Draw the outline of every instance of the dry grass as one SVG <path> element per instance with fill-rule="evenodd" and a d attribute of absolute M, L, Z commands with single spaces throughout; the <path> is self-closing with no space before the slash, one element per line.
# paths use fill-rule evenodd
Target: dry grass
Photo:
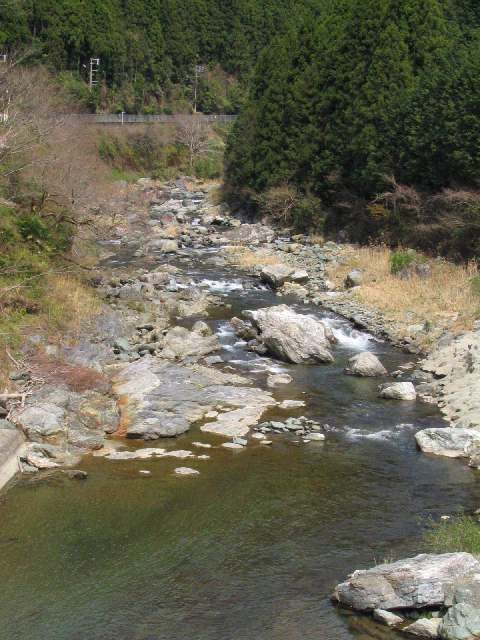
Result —
<path fill-rule="evenodd" d="M 69 274 L 54 274 L 48 277 L 48 294 L 44 302 L 43 320 L 49 330 L 58 330 L 78 333 L 83 324 L 97 314 L 100 310 L 100 303 L 91 289 L 82 284 L 80 280 Z"/>
<path fill-rule="evenodd" d="M 364 282 L 356 294 L 359 300 L 366 305 L 383 311 L 389 319 L 405 323 L 409 325 L 426 322 L 435 327 L 447 328 L 456 332 L 473 329 L 473 322 L 480 316 L 480 298 L 474 292 L 471 284 L 472 278 L 479 274 L 476 265 L 460 266 L 441 260 L 430 260 L 431 278 L 421 278 L 416 275 L 403 280 L 390 272 L 390 257 L 392 252 L 387 247 L 368 247 L 364 248 L 346 247 L 343 254 L 344 264 L 331 266 L 328 275 L 337 285 L 341 285 L 347 273 L 354 268 L 363 270 Z"/>
<path fill-rule="evenodd" d="M 280 264 L 281 262 L 279 257 L 264 250 L 253 251 L 243 246 L 234 245 L 225 248 L 226 257 L 229 263 L 239 268 L 246 269 L 250 269 L 256 267 L 262 267 L 269 265 Z"/>

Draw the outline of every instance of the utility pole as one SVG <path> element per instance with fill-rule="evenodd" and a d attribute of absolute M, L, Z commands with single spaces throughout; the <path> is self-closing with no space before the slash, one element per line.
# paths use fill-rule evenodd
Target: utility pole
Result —
<path fill-rule="evenodd" d="M 205 72 L 206 68 L 205 65 L 200 65 L 196 64 L 195 66 L 195 70 L 194 93 L 194 100 L 193 111 L 195 115 L 197 112 L 197 101 L 198 85 L 199 75 Z"/>
<path fill-rule="evenodd" d="M 90 58 L 89 77 L 89 87 L 91 91 L 94 86 L 98 85 L 98 74 L 100 63 L 100 58 Z"/>

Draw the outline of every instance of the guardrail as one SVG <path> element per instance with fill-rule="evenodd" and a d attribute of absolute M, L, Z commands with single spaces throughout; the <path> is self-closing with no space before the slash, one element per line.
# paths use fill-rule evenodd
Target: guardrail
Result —
<path fill-rule="evenodd" d="M 174 124 L 179 121 L 190 120 L 188 119 L 209 123 L 229 123 L 234 122 L 237 117 L 236 115 L 216 114 L 179 114 L 175 115 L 159 114 L 131 114 L 122 113 L 118 114 L 79 114 L 74 116 L 90 124 L 120 124 L 153 123 Z"/>

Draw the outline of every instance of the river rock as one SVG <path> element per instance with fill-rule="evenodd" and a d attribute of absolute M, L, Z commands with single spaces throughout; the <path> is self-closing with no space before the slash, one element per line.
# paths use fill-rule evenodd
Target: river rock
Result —
<path fill-rule="evenodd" d="M 404 622 L 403 618 L 389 611 L 381 609 L 375 609 L 373 612 L 373 618 L 378 622 L 387 626 L 392 627 L 398 626 Z"/>
<path fill-rule="evenodd" d="M 227 241 L 233 244 L 257 244 L 264 242 L 271 243 L 275 236 L 275 232 L 271 228 L 264 224 L 242 224 L 235 228 L 227 230 L 224 235 Z"/>
<path fill-rule="evenodd" d="M 282 288 L 278 290 L 277 294 L 281 296 L 294 298 L 299 301 L 303 301 L 307 298 L 309 293 L 307 289 L 301 285 L 293 282 L 286 282 L 282 287 Z"/>
<path fill-rule="evenodd" d="M 174 253 L 178 252 L 178 244 L 176 240 L 169 239 L 157 238 L 158 239 L 153 239 L 148 242 L 147 247 L 152 250 L 166 254 L 170 253 Z"/>
<path fill-rule="evenodd" d="M 174 327 L 168 331 L 164 338 L 162 343 L 163 347 L 161 354 L 162 358 L 179 361 L 191 356 L 198 358 L 202 357 L 219 350 L 221 346 L 217 336 L 212 335 L 208 326 L 204 322 L 195 324 L 192 331 L 180 326 Z"/>
<path fill-rule="evenodd" d="M 350 358 L 348 367 L 344 370 L 348 374 L 363 377 L 374 377 L 386 375 L 387 371 L 376 355 L 370 352 L 362 352 Z"/>
<path fill-rule="evenodd" d="M 414 385 L 410 382 L 397 382 L 393 383 L 389 383 L 381 387 L 380 393 L 380 397 L 387 399 L 410 401 L 414 401 L 416 398 L 416 393 Z"/>
<path fill-rule="evenodd" d="M 285 304 L 253 311 L 247 311 L 243 313 L 260 332 L 260 340 L 270 354 L 284 361 L 299 364 L 320 362 L 325 363 L 332 363 L 334 359 L 329 349 L 335 341 L 333 334 L 321 321 L 310 316 L 298 314 Z"/>
<path fill-rule="evenodd" d="M 234 330 L 236 335 L 240 338 L 247 341 L 258 338 L 258 332 L 251 324 L 244 321 L 236 317 L 232 317 L 230 323 Z"/>
<path fill-rule="evenodd" d="M 16 413 L 15 419 L 30 440 L 34 442 L 50 444 L 75 451 L 89 451 L 102 448 L 106 434 L 114 432 L 118 426 L 119 415 L 115 400 L 108 395 L 91 390 L 83 392 L 74 392 L 63 386 L 45 385 L 34 398 L 27 401 L 36 403 L 21 409 Z"/>
<path fill-rule="evenodd" d="M 269 265 L 264 267 L 261 272 L 261 280 L 275 289 L 279 288 L 295 273 L 295 269 L 285 264 Z"/>
<path fill-rule="evenodd" d="M 360 270 L 357 269 L 350 271 L 347 275 L 345 279 L 345 288 L 351 288 L 362 285 L 363 280 L 363 274 Z"/>
<path fill-rule="evenodd" d="M 480 608 L 467 603 L 460 603 L 454 605 L 448 610 L 441 623 L 439 630 L 439 634 L 442 640 L 473 640 L 480 637 Z"/>
<path fill-rule="evenodd" d="M 444 606 L 446 598 L 456 583 L 480 571 L 480 562 L 468 553 L 452 553 L 439 555 L 424 554 L 393 563 L 380 565 L 368 570 L 357 570 L 345 582 L 338 585 L 333 595 L 333 599 L 344 605 L 360 611 L 372 611 L 379 608 L 387 610 L 420 609 L 427 607 L 438 608 Z"/>
<path fill-rule="evenodd" d="M 119 398 L 121 409 L 121 427 L 129 438 L 142 438 L 147 440 L 178 435 L 187 431 L 193 423 L 203 419 L 207 413 L 219 407 L 228 410 L 215 422 L 208 423 L 215 429 L 225 428 L 228 434 L 236 427 L 235 420 L 240 420 L 241 432 L 233 435 L 243 435 L 247 423 L 253 424 L 255 417 L 260 415 L 267 407 L 276 405 L 270 393 L 259 389 L 237 386 L 249 382 L 238 376 L 199 366 L 188 367 L 156 358 L 147 355 L 142 359 L 125 366 L 114 379 L 114 390 Z M 231 415 L 236 409 L 242 409 L 245 413 Z"/>
<path fill-rule="evenodd" d="M 439 637 L 440 626 L 442 621 L 441 618 L 422 618 L 402 629 L 405 633 L 422 638 L 426 638 L 435 639 Z"/>
<path fill-rule="evenodd" d="M 420 431 L 415 434 L 416 441 L 419 447 L 423 452 L 441 456 L 457 458 L 458 457 L 469 457 L 476 446 L 480 447 L 480 430 L 472 429 L 466 429 L 451 427 L 443 428 L 430 428 Z"/>

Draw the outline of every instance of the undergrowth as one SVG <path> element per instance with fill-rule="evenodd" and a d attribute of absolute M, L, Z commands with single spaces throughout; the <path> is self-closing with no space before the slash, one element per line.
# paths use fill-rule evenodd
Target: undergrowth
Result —
<path fill-rule="evenodd" d="M 436 553 L 461 552 L 467 552 L 476 555 L 480 555 L 480 523 L 472 516 L 463 515 L 443 520 L 436 523 L 430 522 L 429 529 L 425 535 L 425 542 L 429 550 Z"/>

